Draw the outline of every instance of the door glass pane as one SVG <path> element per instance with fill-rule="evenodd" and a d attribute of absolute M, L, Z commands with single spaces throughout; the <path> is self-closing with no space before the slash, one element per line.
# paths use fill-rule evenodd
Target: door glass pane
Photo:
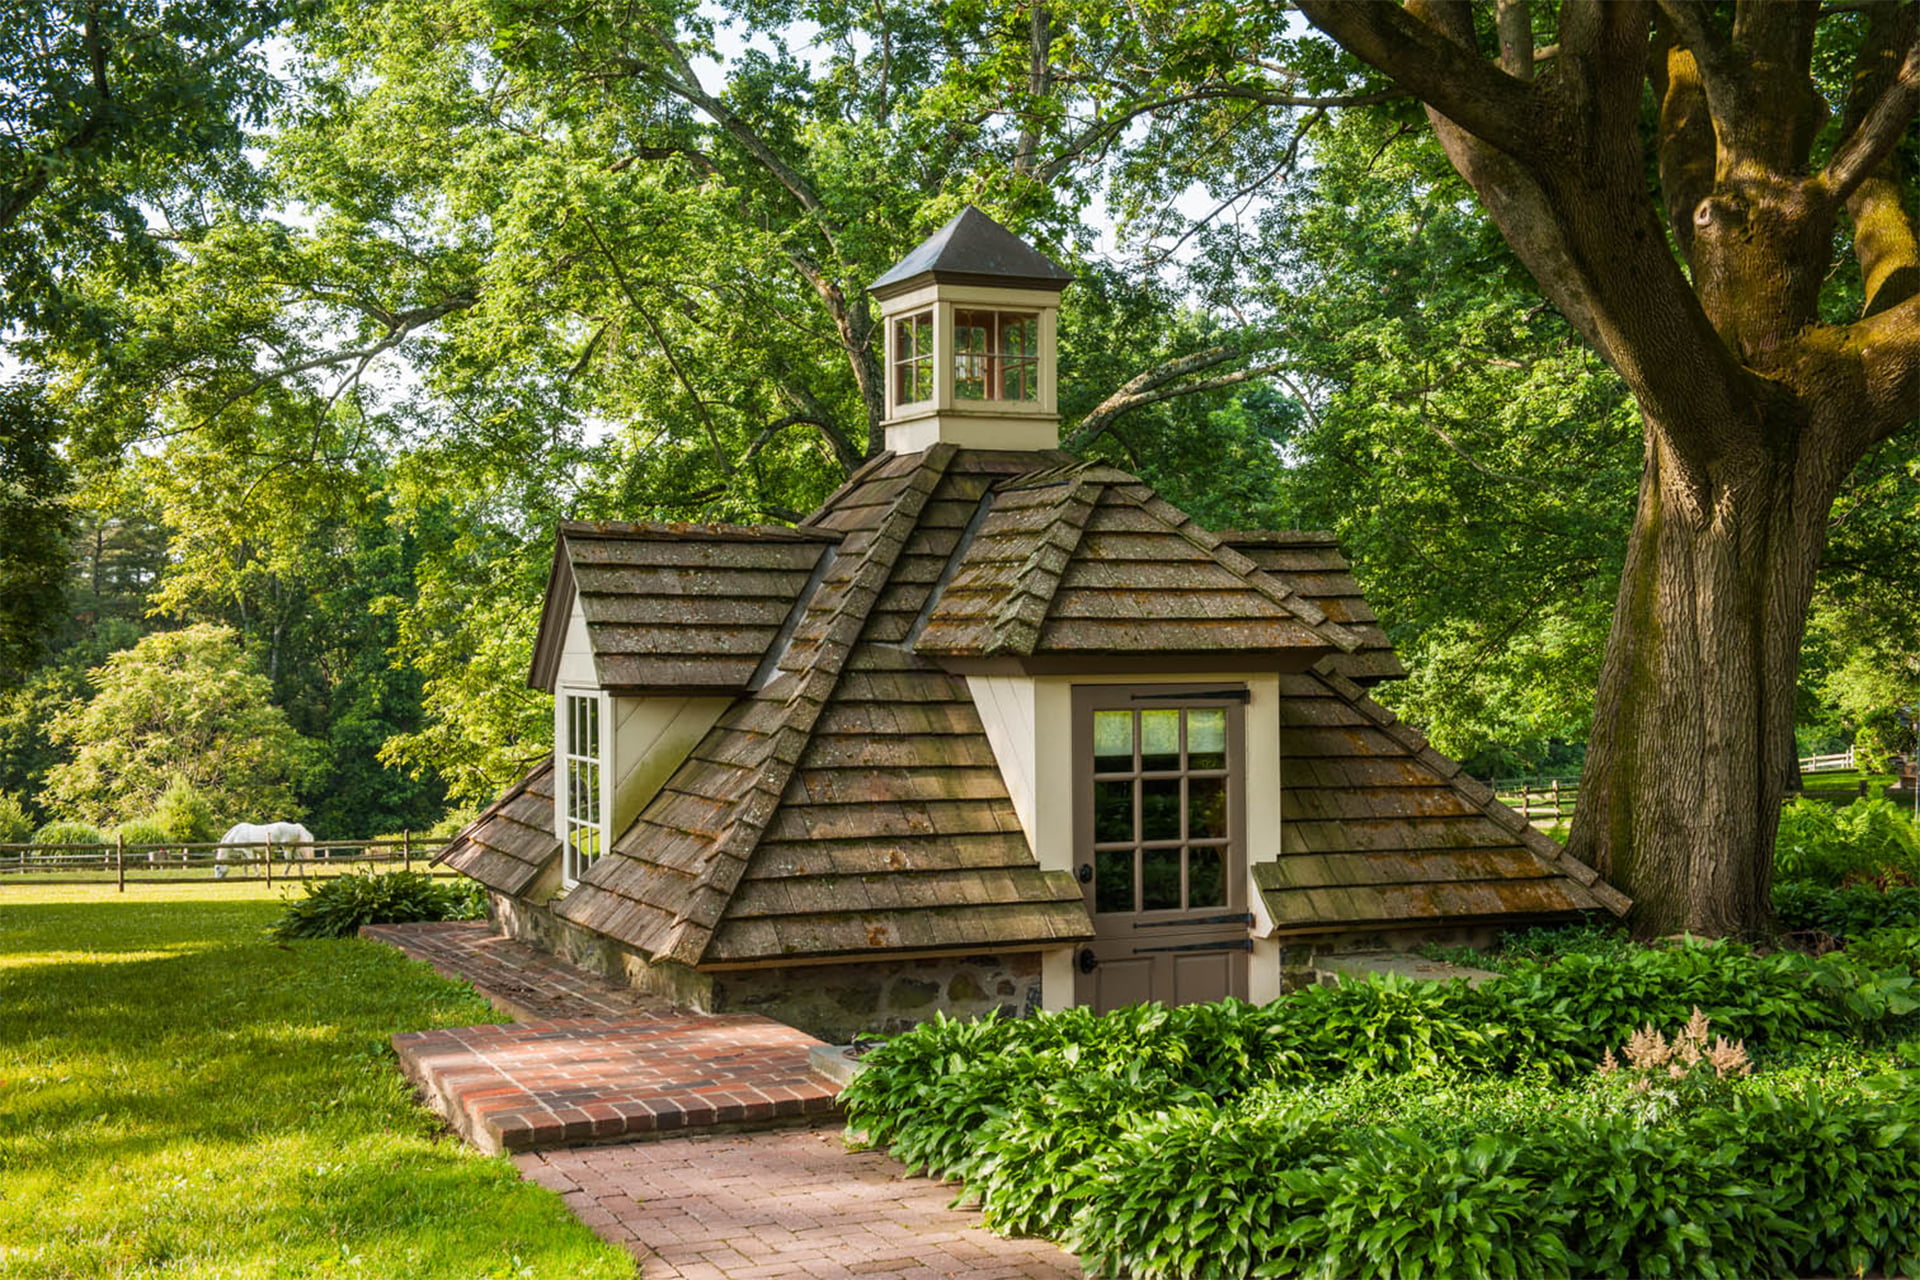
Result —
<path fill-rule="evenodd" d="M 1193 778 L 1188 780 L 1188 839 L 1227 839 L 1227 780 L 1222 777 L 1210 778 Z"/>
<path fill-rule="evenodd" d="M 1179 732 L 1181 712 L 1176 709 L 1153 709 L 1140 712 L 1141 730 L 1141 766 L 1144 771 L 1179 769 Z"/>
<path fill-rule="evenodd" d="M 1142 854 L 1142 910 L 1159 910 L 1178 909 L 1182 906 L 1180 878 L 1181 852 L 1176 848 L 1144 850 Z"/>
<path fill-rule="evenodd" d="M 1126 780 L 1099 781 L 1094 784 L 1094 839 L 1099 843 L 1130 842 L 1134 839 L 1133 782 Z"/>
<path fill-rule="evenodd" d="M 956 311 L 954 321 L 955 357 L 955 396 L 959 399 L 986 399 L 989 393 L 988 353 L 990 349 L 989 331 L 992 323 L 992 312 Z"/>
<path fill-rule="evenodd" d="M 1223 709 L 1194 709 L 1187 712 L 1188 752 L 1188 768 L 1195 770 L 1224 769 L 1226 765 L 1227 712 Z"/>
<path fill-rule="evenodd" d="M 1134 910 L 1133 873 L 1133 850 L 1102 850 L 1095 854 L 1095 912 L 1130 912 Z"/>
<path fill-rule="evenodd" d="M 1200 847 L 1191 849 L 1188 856 L 1188 906 L 1192 908 L 1219 907 L 1226 905 L 1225 881 L 1223 851 L 1217 847 Z"/>
<path fill-rule="evenodd" d="M 1101 710 L 1094 713 L 1094 742 L 1095 768 L 1097 772 L 1132 772 L 1133 712 L 1126 710 Z"/>
<path fill-rule="evenodd" d="M 1179 779 L 1158 779 L 1141 781 L 1141 839 L 1146 841 L 1177 840 L 1181 838 L 1180 821 L 1180 803 L 1181 783 Z"/>

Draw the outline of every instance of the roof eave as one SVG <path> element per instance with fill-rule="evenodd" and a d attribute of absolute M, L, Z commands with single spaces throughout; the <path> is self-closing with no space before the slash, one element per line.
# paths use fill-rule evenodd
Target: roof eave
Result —
<path fill-rule="evenodd" d="M 545 593 L 527 680 L 528 688 L 549 693 L 554 691 L 575 595 L 573 574 L 566 550 L 566 533 L 564 525 L 555 540 L 554 556 Z"/>

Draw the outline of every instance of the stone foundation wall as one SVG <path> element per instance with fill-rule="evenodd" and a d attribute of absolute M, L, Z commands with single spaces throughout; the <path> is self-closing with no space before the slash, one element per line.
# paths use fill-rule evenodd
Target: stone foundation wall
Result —
<path fill-rule="evenodd" d="M 714 1004 L 718 1011 L 761 1013 L 833 1043 L 846 1043 L 859 1034 L 890 1034 L 903 1031 L 941 1012 L 951 1017 L 1026 1016 L 1041 1008 L 1041 966 L 1038 952 L 804 966 L 723 972 L 711 975 Z"/>
<path fill-rule="evenodd" d="M 937 1011 L 952 1017 L 1024 1016 L 1041 1008 L 1040 958 L 1038 952 L 781 967 L 705 974 L 677 965 L 650 963 L 627 947 L 558 917 L 547 904 L 489 893 L 489 918 L 495 930 L 607 979 L 702 1012 L 758 1012 L 832 1043 L 846 1043 L 858 1034 L 893 1034 L 930 1018 Z"/>
<path fill-rule="evenodd" d="M 645 994 L 662 996 L 680 1007 L 713 1013 L 711 982 L 707 976 L 678 965 L 655 965 L 624 945 L 559 918 L 548 905 L 489 892 L 488 918 L 497 932 L 555 955 L 585 970 Z"/>
<path fill-rule="evenodd" d="M 1446 926 L 1438 924 L 1417 929 L 1383 930 L 1284 940 L 1280 958 L 1282 991 L 1290 993 L 1312 985 L 1340 980 L 1339 975 L 1320 962 L 1326 957 L 1362 952 L 1407 952 L 1430 943 L 1487 950 L 1493 946 L 1504 926 Z"/>

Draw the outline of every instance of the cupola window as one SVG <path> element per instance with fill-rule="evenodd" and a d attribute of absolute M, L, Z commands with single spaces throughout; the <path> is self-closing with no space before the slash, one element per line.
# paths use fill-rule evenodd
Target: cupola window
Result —
<path fill-rule="evenodd" d="M 931 309 L 895 319 L 892 330 L 891 357 L 894 382 L 894 403 L 900 405 L 932 400 L 934 393 L 934 315 Z"/>
<path fill-rule="evenodd" d="M 1029 313 L 955 309 L 954 316 L 954 395 L 957 400 L 1000 400 L 1033 402 L 1039 398 L 1039 316 Z"/>

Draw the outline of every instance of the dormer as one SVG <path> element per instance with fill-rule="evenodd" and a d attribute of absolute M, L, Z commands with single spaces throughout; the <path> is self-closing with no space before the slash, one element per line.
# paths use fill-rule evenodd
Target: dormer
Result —
<path fill-rule="evenodd" d="M 886 443 L 893 453 L 915 453 L 941 442 L 972 448 L 1040 451 L 1058 446 L 1057 335 L 1059 295 L 1073 276 L 970 205 L 869 287 L 881 307 L 886 343 Z"/>

